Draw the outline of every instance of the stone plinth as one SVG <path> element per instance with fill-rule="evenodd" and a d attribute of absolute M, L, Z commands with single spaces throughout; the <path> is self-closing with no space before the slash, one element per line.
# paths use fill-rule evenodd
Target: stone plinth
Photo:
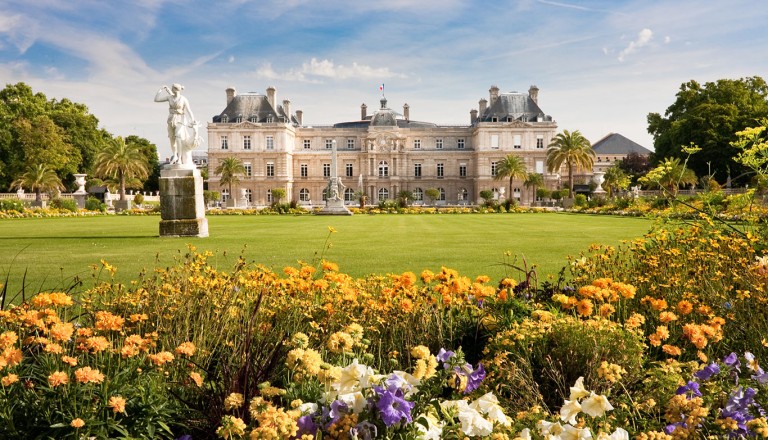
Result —
<path fill-rule="evenodd" d="M 319 215 L 354 215 L 344 204 L 343 200 L 328 200 L 325 207 L 320 210 L 315 214 Z"/>
<path fill-rule="evenodd" d="M 205 209 L 203 195 L 203 180 L 199 170 L 181 165 L 171 165 L 161 169 L 160 186 L 160 205 L 161 211 L 160 236 L 175 237 L 184 237 L 191 236 L 208 237 L 208 225 L 205 216 Z"/>

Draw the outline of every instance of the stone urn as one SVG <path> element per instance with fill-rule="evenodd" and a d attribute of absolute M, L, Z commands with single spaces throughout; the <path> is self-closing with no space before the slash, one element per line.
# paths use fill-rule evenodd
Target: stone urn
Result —
<path fill-rule="evenodd" d="M 78 188 L 75 192 L 75 194 L 85 194 L 86 192 L 85 187 L 87 174 L 75 174 L 73 175 L 75 178 L 75 182 L 78 186 Z"/>
<path fill-rule="evenodd" d="M 602 187 L 603 181 L 604 183 L 604 177 L 605 173 L 601 171 L 598 171 L 593 173 L 593 180 L 596 184 L 597 186 L 595 190 L 594 189 L 594 194 L 603 194 L 606 192 Z"/>

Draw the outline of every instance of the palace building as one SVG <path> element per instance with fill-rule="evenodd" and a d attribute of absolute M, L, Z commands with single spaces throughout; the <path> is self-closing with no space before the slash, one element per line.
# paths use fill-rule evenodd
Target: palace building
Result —
<path fill-rule="evenodd" d="M 208 125 L 209 188 L 222 192 L 224 200 L 232 200 L 226 185 L 219 185 L 220 177 L 213 172 L 220 162 L 227 157 L 236 157 L 244 163 L 246 173 L 233 188 L 239 205 L 242 198 L 251 206 L 264 206 L 273 202 L 272 189 L 284 188 L 288 198 L 304 206 L 322 206 L 331 171 L 331 150 L 335 141 L 338 153 L 338 173 L 346 187 L 344 194 L 345 204 L 357 204 L 360 192 L 365 193 L 369 204 L 395 198 L 403 190 L 413 193 L 416 203 L 427 203 L 426 190 L 433 188 L 440 192 L 435 204 L 461 205 L 481 203 L 480 191 L 493 190 L 527 205 L 536 198 L 520 181 L 514 181 L 512 194 L 503 194 L 509 186 L 509 179 L 495 180 L 496 164 L 509 154 L 518 155 L 524 159 L 529 173 L 544 174 L 546 187 L 554 189 L 561 175 L 547 172 L 545 164 L 547 147 L 556 133 L 557 125 L 551 116 L 545 114 L 538 105 L 538 88 L 532 85 L 526 93 L 501 93 L 498 87 L 492 86 L 487 99 L 479 99 L 478 108 L 471 111 L 466 125 L 457 126 L 411 120 L 409 104 L 403 104 L 401 113 L 389 107 L 386 98 L 382 97 L 378 108 L 370 112 L 365 104 L 361 105 L 359 119 L 326 126 L 304 126 L 302 110 L 292 111 L 289 99 L 278 102 L 275 87 L 269 87 L 264 95 L 253 93 L 239 94 L 232 88 L 226 89 L 226 106 Z"/>

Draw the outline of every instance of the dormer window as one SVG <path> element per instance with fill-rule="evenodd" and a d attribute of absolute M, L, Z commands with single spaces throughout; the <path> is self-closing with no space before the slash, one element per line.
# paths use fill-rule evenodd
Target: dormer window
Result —
<path fill-rule="evenodd" d="M 243 117 L 242 119 L 242 115 L 238 115 L 236 118 L 236 123 L 242 123 Z"/>
<path fill-rule="evenodd" d="M 257 117 L 255 115 L 251 115 L 249 118 L 249 122 L 256 123 L 257 123 Z"/>
<path fill-rule="evenodd" d="M 221 122 L 224 123 L 228 123 L 228 116 L 225 114 L 221 116 Z"/>
<path fill-rule="evenodd" d="M 267 123 L 271 123 L 273 122 L 273 118 L 271 114 L 270 116 L 267 117 L 266 120 Z"/>

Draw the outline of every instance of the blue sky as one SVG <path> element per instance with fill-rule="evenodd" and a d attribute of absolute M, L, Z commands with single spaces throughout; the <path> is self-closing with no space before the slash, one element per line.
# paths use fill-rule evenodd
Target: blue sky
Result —
<path fill-rule="evenodd" d="M 382 82 L 391 108 L 399 109 L 408 102 L 412 119 L 449 124 L 468 124 L 470 112 L 495 84 L 503 91 L 527 91 L 531 84 L 539 86 L 539 106 L 557 121 L 560 129 L 579 130 L 593 143 L 613 131 L 652 149 L 645 116 L 650 112 L 665 112 L 683 82 L 768 75 L 768 3 L 763 1 L 655 0 L 603 0 L 575 1 L 519 0 L 488 2 L 453 0 L 408 0 L 372 1 L 323 0 L 139 1 L 5 0 L 0 3 L 0 79 L 5 83 L 25 82 L 51 98 L 66 98 L 86 104 L 104 127 L 116 135 L 138 134 L 158 144 L 161 156 L 168 156 L 165 122 L 167 107 L 153 102 L 154 93 L 163 85 L 182 83 L 197 119 L 208 122 L 225 107 L 225 88 L 232 86 L 239 92 L 264 92 L 269 85 L 277 87 L 278 100 L 290 99 L 292 110 L 303 109 L 305 124 L 320 125 L 359 118 L 361 103 L 377 108 Z"/>

